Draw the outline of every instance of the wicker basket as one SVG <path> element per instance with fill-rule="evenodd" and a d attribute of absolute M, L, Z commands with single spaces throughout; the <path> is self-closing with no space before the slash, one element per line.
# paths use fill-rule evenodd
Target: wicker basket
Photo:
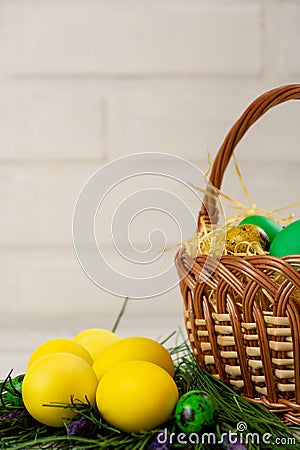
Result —
<path fill-rule="evenodd" d="M 200 366 L 231 386 L 246 398 L 262 403 L 279 416 L 284 423 L 300 425 L 300 307 L 292 300 L 294 290 L 300 287 L 300 255 L 278 258 L 267 255 L 261 256 L 241 257 L 226 255 L 217 260 L 210 256 L 201 255 L 193 260 L 182 248 L 176 255 L 176 265 L 179 276 L 182 295 L 184 302 L 185 323 L 190 343 Z M 220 189 L 223 176 L 234 149 L 251 125 L 272 107 L 289 100 L 300 99 L 300 84 L 280 87 L 265 93 L 253 101 L 229 131 L 214 161 L 211 172 L 210 181 L 216 188 Z M 200 227 L 200 218 L 217 223 L 218 214 L 215 202 L 210 200 L 207 188 L 199 215 L 198 227 Z M 272 311 L 264 311 L 257 300 L 258 292 L 266 292 L 275 300 Z M 207 279 L 199 281 L 204 265 L 212 267 L 212 273 Z M 213 308 L 208 298 L 213 289 L 217 304 Z M 281 274 L 279 283 L 275 281 L 274 273 Z M 238 307 L 237 303 L 241 304 L 242 308 Z"/>

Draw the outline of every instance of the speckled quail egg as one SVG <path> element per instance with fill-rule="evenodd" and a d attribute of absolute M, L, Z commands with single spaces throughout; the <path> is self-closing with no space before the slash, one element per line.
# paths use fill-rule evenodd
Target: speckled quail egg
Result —
<path fill-rule="evenodd" d="M 268 236 L 263 229 L 255 225 L 249 224 L 244 224 L 242 225 L 234 226 L 228 229 L 226 233 L 225 243 L 227 251 L 231 253 L 246 253 L 249 247 L 249 243 L 254 243 L 258 244 L 260 248 L 264 251 L 268 251 L 270 245 Z"/>

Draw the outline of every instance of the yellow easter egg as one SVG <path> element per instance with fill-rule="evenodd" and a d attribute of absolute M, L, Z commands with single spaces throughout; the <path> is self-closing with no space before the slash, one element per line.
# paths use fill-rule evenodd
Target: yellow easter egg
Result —
<path fill-rule="evenodd" d="M 83 346 L 76 342 L 70 339 L 60 338 L 55 338 L 44 342 L 35 349 L 31 355 L 28 364 L 28 368 L 36 361 L 42 357 L 48 354 L 61 352 L 74 354 L 82 358 L 86 361 L 92 366 L 93 361 L 89 353 Z"/>
<path fill-rule="evenodd" d="M 94 371 L 100 380 L 105 373 L 105 372 L 111 368 L 122 362 L 133 360 L 141 360 L 151 362 L 163 368 L 172 376 L 174 375 L 174 366 L 172 358 L 168 351 L 160 344 L 156 341 L 152 339 L 144 337 L 129 337 L 127 338 L 121 339 L 105 349 L 98 356 L 94 362 L 93 367 Z"/>
<path fill-rule="evenodd" d="M 98 354 L 102 352 L 104 349 L 120 339 L 120 337 L 114 333 L 108 330 L 99 328 L 90 328 L 92 329 L 87 329 L 80 332 L 75 336 L 74 336 L 73 340 L 83 346 L 89 353 L 93 361 L 97 358 Z"/>
<path fill-rule="evenodd" d="M 71 403 L 71 401 L 89 403 L 94 405 L 98 380 L 90 364 L 80 357 L 70 353 L 51 353 L 40 358 L 33 364 L 29 368 L 24 378 L 22 386 L 22 396 L 24 404 L 27 410 L 35 419 L 43 424 L 54 427 L 62 427 L 67 420 L 73 417 L 75 413 L 69 408 L 64 408 L 63 406 Z"/>
<path fill-rule="evenodd" d="M 115 366 L 106 372 L 100 381 L 97 389 L 96 398 L 96 402 L 100 413 L 105 420 L 112 425 L 126 432 L 137 433 L 154 429 L 168 420 L 174 409 L 178 399 L 178 390 L 176 384 L 171 376 L 163 369 L 158 365 L 145 361 L 126 361 Z"/>

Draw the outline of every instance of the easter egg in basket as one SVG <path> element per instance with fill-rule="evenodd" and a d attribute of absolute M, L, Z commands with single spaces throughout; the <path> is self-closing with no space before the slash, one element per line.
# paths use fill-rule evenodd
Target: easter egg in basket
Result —
<path fill-rule="evenodd" d="M 288 226 L 282 229 L 277 235 L 271 245 L 270 249 L 270 253 L 272 256 L 279 257 L 290 255 L 300 254 L 300 220 L 296 220 L 288 225 Z"/>
<path fill-rule="evenodd" d="M 246 253 L 250 245 L 256 246 L 258 245 L 263 251 L 267 251 L 269 248 L 269 239 L 267 235 L 263 229 L 255 225 L 249 224 L 245 224 L 232 227 L 227 230 L 225 238 L 225 243 L 227 251 L 234 253 Z"/>
<path fill-rule="evenodd" d="M 272 243 L 272 242 L 278 233 L 282 230 L 282 226 L 279 223 L 272 219 L 272 218 L 260 215 L 250 215 L 241 221 L 239 225 L 243 225 L 248 224 L 255 225 L 263 229 L 268 236 L 270 243 Z"/>

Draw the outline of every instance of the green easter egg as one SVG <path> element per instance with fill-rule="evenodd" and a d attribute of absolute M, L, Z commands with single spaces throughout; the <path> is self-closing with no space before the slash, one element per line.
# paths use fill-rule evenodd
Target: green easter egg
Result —
<path fill-rule="evenodd" d="M 16 406 L 23 406 L 22 393 L 22 385 L 24 377 L 24 373 L 12 379 L 7 388 L 7 399 L 11 405 Z"/>
<path fill-rule="evenodd" d="M 204 429 L 209 428 L 215 424 L 217 408 L 215 401 L 209 394 L 198 390 L 194 390 L 183 395 L 179 400 L 175 409 L 175 416 L 178 427 L 185 433 L 199 432 Z"/>
<path fill-rule="evenodd" d="M 282 229 L 282 226 L 279 224 L 274 220 L 268 217 L 260 215 L 251 215 L 242 220 L 239 225 L 249 224 L 258 226 L 259 227 L 265 231 L 265 232 L 268 236 L 270 242 L 271 244 L 275 237 Z"/>
<path fill-rule="evenodd" d="M 270 255 L 277 257 L 280 257 L 290 255 L 300 254 L 300 220 L 296 220 L 281 230 L 273 241 L 270 248 Z"/>

